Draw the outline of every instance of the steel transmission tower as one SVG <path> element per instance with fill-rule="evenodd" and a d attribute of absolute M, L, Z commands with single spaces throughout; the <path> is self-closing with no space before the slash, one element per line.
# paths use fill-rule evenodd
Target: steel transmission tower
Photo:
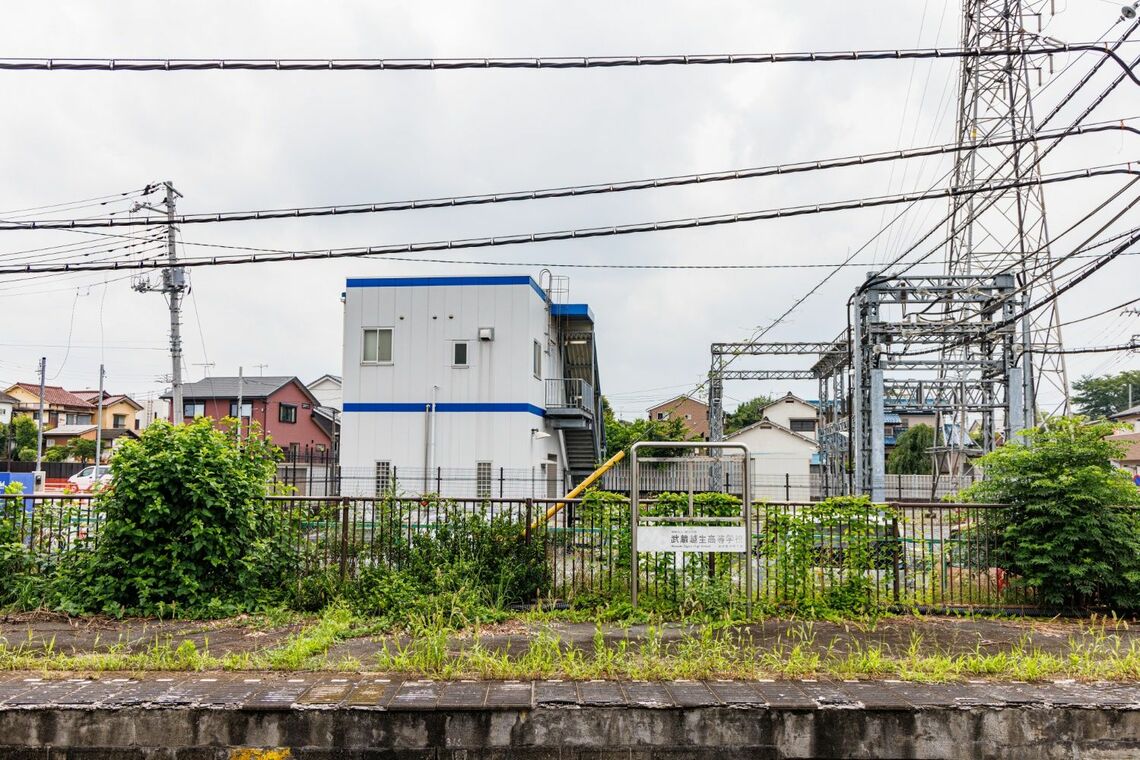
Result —
<path fill-rule="evenodd" d="M 977 194 L 950 203 L 953 211 L 947 274 L 958 276 L 1012 274 L 1023 291 L 1023 304 L 1034 304 L 1054 290 L 1043 190 L 1040 185 L 1030 185 L 993 195 Z M 956 140 L 963 146 L 994 138 L 1030 136 L 1035 129 L 1029 77 L 1038 73 L 1028 56 L 962 58 Z M 1034 425 L 1037 410 L 1047 401 L 1049 412 L 1069 412 L 1069 393 L 1064 356 L 1054 352 L 1062 347 L 1060 320 L 1055 300 L 1032 313 L 1022 326 L 1024 424 Z M 1009 49 L 1034 43 L 1026 24 L 1038 28 L 1044 0 L 963 0 L 963 49 Z M 964 151 L 955 166 L 954 187 L 964 187 L 1016 180 L 1031 180 L 1040 176 L 1039 154 L 1036 142 Z M 975 346 L 958 350 L 972 352 Z"/>

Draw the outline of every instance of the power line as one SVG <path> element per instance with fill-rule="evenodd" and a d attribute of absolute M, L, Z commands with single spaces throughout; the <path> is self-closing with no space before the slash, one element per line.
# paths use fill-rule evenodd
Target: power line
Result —
<path fill-rule="evenodd" d="M 1045 131 L 1027 136 L 984 141 L 970 145 L 952 144 L 925 146 L 911 149 L 852 155 L 843 157 L 722 171 L 517 191 L 368 203 L 175 215 L 174 223 L 179 225 L 317 217 L 446 208 L 608 194 L 795 174 L 950 154 L 977 149 L 1059 140 L 1068 136 L 1112 132 L 1127 132 L 1140 135 L 1140 129 L 1125 124 L 1126 119 L 1061 130 Z M 130 218 L 102 218 L 27 220 L 0 220 L 0 230 L 35 230 L 103 228 L 138 226 L 153 226 L 168 223 L 166 217 L 139 216 Z"/>
<path fill-rule="evenodd" d="M 1074 354 L 1086 354 L 1135 351 L 1140 349 L 1140 341 L 1134 341 L 1128 344 L 1109 346 L 1101 346 L 1084 348 L 1066 349 L 1036 349 L 1035 353 L 1044 353 L 1061 355 Z"/>
<path fill-rule="evenodd" d="M 863 198 L 847 201 L 710 216 L 694 217 L 624 225 L 429 242 L 303 251 L 289 251 L 241 256 L 188 258 L 179 262 L 180 266 L 192 267 L 325 259 L 356 258 L 390 254 L 493 247 L 618 236 L 643 233 L 708 227 L 859 209 L 990 192 L 1039 184 L 1051 184 L 1096 177 L 1122 175 L 1131 176 L 1140 175 L 1140 167 L 1134 169 L 1129 162 L 992 185 L 963 188 L 947 188 L 923 193 Z M 106 271 L 162 268 L 157 261 L 120 261 L 11 266 L 0 265 L 0 274 Z M 241 250 L 243 246 L 226 246 Z"/>
<path fill-rule="evenodd" d="M 352 59 L 193 59 L 105 58 L 0 58 L 0 70 L 17 71 L 171 72 L 176 71 L 329 71 L 435 71 L 509 69 L 600 69 L 636 67 L 848 62 L 895 60 L 956 59 L 1035 56 L 1081 52 L 1094 52 L 1114 61 L 1140 86 L 1140 81 L 1113 49 L 1097 43 L 1062 43 L 1050 40 L 1048 44 L 1011 46 L 999 49 L 922 48 L 918 49 L 826 51 L 811 52 L 672 55 L 654 56 L 425 58 Z"/>

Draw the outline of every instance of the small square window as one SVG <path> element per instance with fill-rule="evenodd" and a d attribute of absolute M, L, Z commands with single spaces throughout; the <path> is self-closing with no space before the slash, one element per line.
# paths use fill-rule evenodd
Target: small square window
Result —
<path fill-rule="evenodd" d="M 296 423 L 297 419 L 297 406 L 291 404 L 281 403 L 279 409 L 279 421 L 285 423 Z"/>
<path fill-rule="evenodd" d="M 372 364 L 392 363 L 392 348 L 393 330 L 389 328 L 363 328 L 362 363 Z"/>
<path fill-rule="evenodd" d="M 252 417 L 252 403 L 243 403 L 241 406 L 241 416 L 244 418 L 248 418 Z M 229 417 L 237 417 L 237 402 L 235 401 L 230 402 Z"/>
<path fill-rule="evenodd" d="M 453 348 L 452 365 L 458 367 L 464 367 L 469 366 L 468 357 L 468 343 L 465 341 L 458 341 L 453 343 Z"/>
<path fill-rule="evenodd" d="M 184 417 L 191 418 L 197 418 L 205 416 L 204 402 L 186 402 L 184 405 Z"/>

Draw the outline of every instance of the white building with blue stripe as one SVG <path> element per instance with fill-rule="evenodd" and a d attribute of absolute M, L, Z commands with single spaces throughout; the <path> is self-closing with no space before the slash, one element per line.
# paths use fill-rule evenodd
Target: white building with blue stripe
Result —
<path fill-rule="evenodd" d="M 542 286 L 529 276 L 349 278 L 344 296 L 343 407 L 340 448 L 343 494 L 373 495 L 394 489 L 401 493 L 438 492 L 446 496 L 561 496 L 569 483 L 592 471 L 605 449 L 593 314 L 587 304 L 555 303 L 549 276 Z"/>

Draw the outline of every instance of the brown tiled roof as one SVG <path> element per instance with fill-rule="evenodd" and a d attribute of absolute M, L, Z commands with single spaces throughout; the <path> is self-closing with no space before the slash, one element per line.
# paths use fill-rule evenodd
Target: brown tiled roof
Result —
<path fill-rule="evenodd" d="M 1108 440 L 1125 444 L 1127 448 L 1119 461 L 1136 462 L 1140 462 L 1140 432 L 1135 432 L 1131 433 L 1121 433 L 1108 436 Z"/>
<path fill-rule="evenodd" d="M 45 403 L 63 406 L 85 408 L 94 408 L 91 403 L 59 386 L 45 385 L 44 390 Z M 39 385 L 32 383 L 16 383 L 13 387 L 17 387 L 39 398 Z"/>

